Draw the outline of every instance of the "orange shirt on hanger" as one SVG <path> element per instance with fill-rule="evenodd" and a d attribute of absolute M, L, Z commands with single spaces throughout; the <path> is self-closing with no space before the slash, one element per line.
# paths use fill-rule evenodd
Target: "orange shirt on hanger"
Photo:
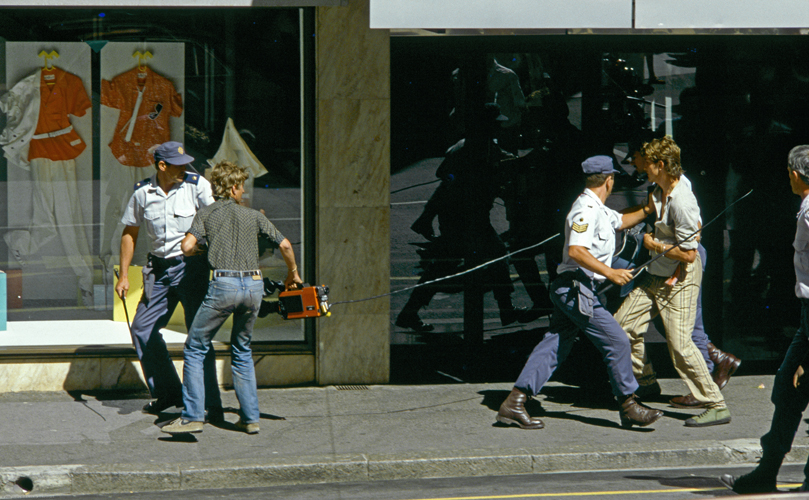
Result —
<path fill-rule="evenodd" d="M 183 109 L 182 96 L 176 91 L 172 82 L 147 67 L 140 68 L 136 67 L 109 80 L 102 80 L 101 93 L 101 103 L 106 106 L 119 109 L 120 113 L 112 141 L 109 145 L 117 161 L 125 166 L 142 167 L 153 165 L 154 159 L 148 148 L 171 140 L 169 118 L 182 116 Z"/>
<path fill-rule="evenodd" d="M 40 91 L 40 110 L 35 135 L 50 133 L 57 133 L 72 126 L 67 114 L 79 117 L 84 116 L 86 112 L 92 105 L 82 81 L 79 77 L 54 66 L 50 70 L 43 68 L 41 72 Z M 56 161 L 70 160 L 79 156 L 87 146 L 75 130 L 71 130 L 52 137 L 32 138 L 30 143 L 28 159 L 44 158 Z"/>

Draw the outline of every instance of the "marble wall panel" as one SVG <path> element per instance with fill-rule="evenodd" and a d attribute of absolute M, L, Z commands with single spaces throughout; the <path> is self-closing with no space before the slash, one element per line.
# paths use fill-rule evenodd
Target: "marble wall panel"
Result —
<path fill-rule="evenodd" d="M 318 7 L 316 17 L 317 91 L 319 99 L 370 99 L 389 98 L 390 86 L 389 30 L 370 30 L 369 0 L 348 0 L 347 5 L 339 7 Z"/>
<path fill-rule="evenodd" d="M 390 360 L 389 339 L 389 314 L 352 314 L 338 317 L 332 322 L 320 329 L 317 347 L 318 377 L 318 385 L 343 384 L 370 384 L 387 383 L 389 379 Z"/>
<path fill-rule="evenodd" d="M 4 363 L 0 364 L 0 392 L 45 391 L 79 390 L 85 387 L 96 388 L 99 381 L 100 363 L 98 359 L 80 359 L 69 362 L 46 362 L 38 361 L 34 362 Z"/>
<path fill-rule="evenodd" d="M 324 212 L 318 225 L 318 234 L 320 262 L 318 273 L 330 287 L 330 299 L 335 302 L 367 298 L 387 293 L 390 288 L 389 208 L 337 208 Z M 389 378 L 389 299 L 385 297 L 360 302 L 333 305 L 331 317 L 318 319 L 318 332 L 316 348 L 318 381 L 321 385 L 343 383 L 386 383 Z"/>
<path fill-rule="evenodd" d="M 314 356 L 309 354 L 269 354 L 265 355 L 254 356 L 255 371 L 258 387 L 273 387 L 308 384 L 315 381 L 315 367 Z M 232 371 L 230 365 L 230 357 L 217 359 L 217 365 L 220 385 L 229 389 L 233 387 Z"/>
<path fill-rule="evenodd" d="M 0 392 L 46 391 L 51 392 L 63 391 L 116 390 L 147 390 L 139 362 L 131 358 L 81 358 L 77 360 L 44 362 L 40 360 L 30 362 L 8 363 L 0 363 Z M 254 357 L 258 387 L 275 387 L 313 383 L 315 379 L 315 367 L 314 354 L 270 354 Z M 232 380 L 229 356 L 219 356 L 216 361 L 217 372 L 220 386 L 232 388 Z M 174 360 L 178 372 L 182 377 L 182 360 Z"/>
<path fill-rule="evenodd" d="M 317 8 L 317 207 L 317 279 L 330 286 L 330 301 L 335 302 L 375 296 L 389 291 L 390 259 L 390 75 L 389 33 L 385 30 L 369 30 L 369 0 L 348 0 L 346 7 Z M 332 316 L 318 320 L 316 345 L 317 381 L 320 385 L 342 383 L 386 383 L 389 378 L 389 299 L 384 298 L 349 304 L 336 304 L 332 310 Z"/>
<path fill-rule="evenodd" d="M 318 226 L 319 258 L 318 276 L 330 286 L 330 299 L 333 303 L 368 298 L 387 293 L 390 288 L 389 208 L 338 208 L 322 212 Z M 389 378 L 389 298 L 383 297 L 360 302 L 332 305 L 332 316 L 318 320 L 316 348 L 318 383 L 322 385 L 341 383 L 386 383 Z"/>
<path fill-rule="evenodd" d="M 100 386 L 101 374 L 101 360 L 98 358 L 81 358 L 65 363 L 47 363 L 55 368 L 57 365 L 68 364 L 68 370 L 64 377 L 63 387 L 65 391 L 83 390 L 88 387 L 97 388 Z"/>
<path fill-rule="evenodd" d="M 139 362 L 135 359 L 129 358 L 100 358 L 100 374 L 99 389 L 128 389 L 126 390 L 146 389 L 146 385 Z"/>
<path fill-rule="evenodd" d="M 319 211 L 317 232 L 318 254 L 317 281 L 330 285 L 330 302 L 336 302 L 363 298 L 388 292 L 390 287 L 389 271 L 390 263 L 390 211 L 386 206 L 377 208 L 337 208 Z M 352 304 L 337 304 L 334 308 L 332 317 L 319 319 L 318 326 L 326 325 L 334 315 L 345 314 L 347 308 L 356 313 L 387 313 L 387 308 L 381 306 L 387 300 L 376 300 Z"/>
<path fill-rule="evenodd" d="M 389 206 L 390 195 L 390 100 L 357 100 L 336 99 L 318 101 L 317 206 L 348 206 L 352 207 L 373 206 Z"/>
<path fill-rule="evenodd" d="M 272 387 L 309 384 L 315 381 L 315 359 L 313 355 L 266 355 L 264 356 L 254 357 L 256 370 L 256 376 L 259 387 Z"/>

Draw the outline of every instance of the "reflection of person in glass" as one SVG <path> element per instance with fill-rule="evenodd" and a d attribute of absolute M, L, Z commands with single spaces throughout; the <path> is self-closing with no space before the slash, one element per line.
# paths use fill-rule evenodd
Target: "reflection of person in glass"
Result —
<path fill-rule="evenodd" d="M 628 334 L 632 348 L 633 371 L 640 384 L 639 395 L 656 393 L 658 386 L 655 374 L 645 352 L 644 337 L 651 319 L 652 310 L 656 307 L 663 322 L 673 365 L 696 399 L 707 408 L 704 413 L 686 420 L 685 426 L 700 427 L 729 423 L 731 416 L 720 390 L 712 378 L 703 357 L 693 342 L 692 337 L 702 276 L 702 264 L 695 235 L 700 228 L 700 209 L 689 185 L 682 181 L 682 171 L 679 146 L 668 136 L 661 139 L 655 139 L 643 146 L 644 169 L 650 181 L 657 185 L 651 197 L 654 203 L 656 219 L 654 232 L 644 235 L 644 247 L 648 249 L 653 257 L 667 251 L 666 255 L 654 261 L 638 279 L 635 288 L 625 300 L 614 317 Z"/>
<path fill-rule="evenodd" d="M 542 104 L 531 107 L 528 116 L 527 146 L 532 150 L 517 160 L 505 162 L 508 179 L 503 198 L 510 230 L 501 235 L 511 252 L 531 246 L 557 233 L 564 223 L 566 212 L 562 211 L 581 193 L 581 181 L 576 173 L 587 156 L 579 153 L 585 149 L 580 131 L 568 121 L 569 110 L 563 95 L 557 92 L 548 92 L 541 98 Z M 555 279 L 557 266 L 560 262 L 564 242 L 562 238 L 555 238 L 534 250 L 517 254 L 510 259 L 533 303 L 529 317 L 536 317 L 549 314 L 552 310 L 548 290 L 543 282 L 536 259 L 536 255 L 543 254 L 549 283 Z"/>
<path fill-rule="evenodd" d="M 498 104 L 489 103 L 474 110 L 477 126 L 471 128 L 467 136 L 449 149 L 435 175 L 443 180 L 428 202 L 423 213 L 412 226 L 413 230 L 433 240 L 419 252 L 422 257 L 420 265 L 425 269 L 418 283 L 423 283 L 451 275 L 505 255 L 507 250 L 490 223 L 490 213 L 495 197 L 499 195 L 500 177 L 500 161 L 511 156 L 492 141 L 495 127 L 506 118 L 500 114 Z M 514 289 L 510 278 L 508 264 L 501 260 L 475 272 L 474 279 L 493 292 L 499 307 L 501 323 L 505 325 L 524 320 L 523 311 L 514 307 L 510 296 Z M 421 321 L 418 310 L 427 305 L 437 292 L 455 293 L 463 291 L 463 280 L 458 278 L 416 288 L 397 318 L 396 325 L 422 332 L 431 331 L 434 327 Z M 438 216 L 440 237 L 432 238 L 432 220 Z"/>
<path fill-rule="evenodd" d="M 801 303 L 800 328 L 795 334 L 775 378 L 771 398 L 775 406 L 770 429 L 761 439 L 762 455 L 757 467 L 749 473 L 738 477 L 723 475 L 720 479 L 734 491 L 741 494 L 775 492 L 777 475 L 785 456 L 790 450 L 809 400 L 809 382 L 805 373 L 809 370 L 809 267 L 809 145 L 802 145 L 791 149 L 788 158 L 788 174 L 792 192 L 802 197 L 793 244 L 794 252 L 793 261 L 796 278 L 795 293 Z M 809 491 L 809 460 L 804 470 L 805 478 L 799 491 Z"/>
<path fill-rule="evenodd" d="M 129 289 L 128 273 L 140 227 L 144 222 L 150 243 L 147 265 L 143 269 L 143 292 L 131 326 L 134 343 L 150 393 L 156 400 L 144 405 L 143 412 L 156 414 L 172 406 L 182 405 L 182 386 L 160 330 L 167 325 L 178 303 L 182 301 L 186 327 L 190 328 L 195 314 L 203 298 L 208 276 L 208 269 L 203 257 L 183 258 L 180 242 L 190 227 L 197 210 L 214 202 L 209 182 L 199 174 L 185 171 L 194 158 L 185 153 L 180 142 L 166 142 L 154 151 L 156 173 L 152 177 L 137 183 L 121 221 L 125 226 L 121 241 L 120 276 L 115 293 L 124 300 Z M 207 386 L 218 390 L 209 390 L 211 399 L 207 403 L 211 419 L 221 419 L 222 411 L 214 366 L 215 354 L 211 350 L 206 362 L 211 368 L 206 379 Z"/>
<path fill-rule="evenodd" d="M 586 176 L 584 192 L 577 198 L 566 218 L 563 260 L 558 269 L 558 276 L 551 286 L 551 298 L 554 308 L 549 330 L 530 355 L 511 392 L 498 411 L 497 421 L 509 425 L 515 424 L 524 429 L 541 429 L 545 423 L 528 415 L 524 405 L 527 398 L 538 394 L 560 363 L 566 359 L 579 332 L 583 332 L 600 351 L 607 366 L 613 393 L 621 405 L 620 416 L 621 424 L 625 427 L 650 425 L 664 414 L 660 411 L 645 407 L 636 401 L 635 394 L 638 384 L 633 374 L 629 341 L 626 334 L 601 303 L 595 289 L 606 279 L 623 286 L 633 278 L 630 270 L 609 268 L 614 253 L 616 230 L 626 229 L 640 223 L 653 208 L 649 205 L 636 206 L 621 214 L 603 205 L 615 186 L 613 159 L 604 155 L 587 158 L 581 165 Z"/>
<path fill-rule="evenodd" d="M 198 212 L 181 245 L 184 255 L 189 256 L 199 253 L 198 242 L 204 239 L 208 242 L 208 261 L 213 271 L 213 281 L 189 331 L 184 351 L 183 397 L 185 408 L 180 418 L 160 430 L 170 434 L 202 432 L 204 416 L 203 404 L 208 390 L 203 382 L 205 368 L 203 364 L 208 352 L 212 351 L 211 340 L 225 321 L 233 314 L 233 325 L 231 340 L 233 383 L 240 406 L 240 419 L 235 426 L 251 435 L 259 432 L 259 413 L 256 378 L 250 344 L 253 327 L 262 301 L 264 286 L 258 264 L 260 235 L 279 249 L 288 269 L 285 285 L 287 290 L 302 283 L 295 264 L 295 256 L 291 244 L 261 212 L 240 205 L 248 175 L 246 170 L 229 161 L 222 161 L 214 167 L 211 176 L 216 202 Z"/>
<path fill-rule="evenodd" d="M 80 78 L 57 67 L 41 68 L 18 83 L 0 99 L 0 109 L 8 114 L 7 124 L 0 137 L 6 157 L 14 164 L 31 171 L 33 210 L 31 222 L 27 230 L 14 230 L 3 236 L 12 254 L 22 266 L 27 256 L 35 253 L 48 242 L 58 235 L 68 261 L 77 277 L 84 305 L 91 308 L 94 304 L 92 270 L 87 261 L 90 255 L 89 242 L 85 231 L 78 187 L 76 158 L 85 150 L 86 144 L 74 129 L 67 115 L 82 117 L 92 105 Z"/>
<path fill-rule="evenodd" d="M 502 113 L 509 119 L 501 122 L 495 134 L 500 147 L 513 154 L 517 154 L 520 144 L 521 117 L 526 107 L 526 100 L 520 84 L 518 75 L 511 69 L 503 65 L 494 57 L 490 56 L 487 80 L 487 101 L 496 102 L 500 107 Z M 503 59 L 511 56 L 501 55 Z"/>

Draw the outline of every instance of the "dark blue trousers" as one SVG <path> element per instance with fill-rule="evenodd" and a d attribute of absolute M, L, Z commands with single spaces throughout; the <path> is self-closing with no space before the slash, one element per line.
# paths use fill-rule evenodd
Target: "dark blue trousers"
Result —
<path fill-rule="evenodd" d="M 775 406 L 770 429 L 761 439 L 763 453 L 759 467 L 776 473 L 786 454 L 790 451 L 794 437 L 800 424 L 809 401 L 809 371 L 798 389 L 794 387 L 793 378 L 797 369 L 805 359 L 809 350 L 809 340 L 807 336 L 809 329 L 809 301 L 802 299 L 800 328 L 795 335 L 775 378 L 771 399 Z M 809 479 L 809 460 L 805 468 L 805 476 Z M 809 367 L 804 365 L 806 371 Z"/>
<path fill-rule="evenodd" d="M 184 259 L 178 259 L 175 264 L 165 268 L 159 264 L 159 260 L 150 258 L 148 263 L 143 269 L 144 290 L 131 325 L 135 349 L 139 358 L 150 394 L 155 398 L 182 398 L 182 384 L 168 352 L 166 344 L 160 330 L 167 325 L 178 303 L 183 303 L 185 325 L 189 329 L 206 293 L 208 277 L 207 265 L 201 256 Z M 221 407 L 221 403 L 215 366 L 215 352 L 211 348 L 205 360 L 206 407 Z"/>
<path fill-rule="evenodd" d="M 573 286 L 574 273 L 563 273 L 551 285 L 550 297 L 554 307 L 549 330 L 530 355 L 514 387 L 531 396 L 538 394 L 555 370 L 567 357 L 571 349 L 575 338 L 579 331 L 583 332 L 596 347 L 602 355 L 607 368 L 614 395 L 619 397 L 633 394 L 638 386 L 632 370 L 630 345 L 627 335 L 612 316 L 595 297 L 592 318 L 579 313 L 578 290 Z"/>

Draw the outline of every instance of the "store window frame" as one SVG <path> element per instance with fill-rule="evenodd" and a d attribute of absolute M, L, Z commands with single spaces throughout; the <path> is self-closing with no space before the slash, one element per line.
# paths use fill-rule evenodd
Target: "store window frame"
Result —
<path fill-rule="evenodd" d="M 310 280 L 316 268 L 314 215 L 316 208 L 315 174 L 316 154 L 316 114 L 315 7 L 290 5 L 279 8 L 298 10 L 299 30 L 298 34 L 300 65 L 300 177 L 301 217 L 300 232 L 302 239 L 298 260 L 302 266 L 304 281 Z M 118 344 L 105 345 L 33 345 L 0 347 L 0 361 L 5 362 L 16 360 L 49 359 L 84 357 L 115 357 L 136 358 L 134 347 Z M 257 355 L 277 353 L 284 354 L 310 354 L 314 352 L 316 320 L 307 318 L 302 324 L 303 340 L 253 341 L 253 350 Z M 93 169 L 93 197 L 98 200 L 98 163 L 94 154 Z M 168 348 L 172 356 L 182 356 L 182 344 L 169 343 Z M 0 225 L 8 227 L 8 210 L 0 211 Z M 231 347 L 227 344 L 219 344 L 214 346 L 218 353 L 227 353 Z M 104 10 L 104 6 L 75 6 L 76 10 Z M 8 183 L 7 168 L 0 170 L 0 182 Z M 272 10 L 276 7 L 250 7 L 249 9 Z M 112 8 L 139 8 L 112 4 Z M 98 91 L 94 78 L 93 89 L 94 93 Z M 16 10 L 6 6 L 0 10 Z M 233 8 L 229 10 L 245 10 L 241 8 Z M 129 320 L 135 314 L 131 310 Z M 309 2 L 304 5 L 317 5 Z M 24 7 L 19 10 L 32 10 Z M 94 142 L 100 139 L 93 137 Z"/>
<path fill-rule="evenodd" d="M 746 51 L 757 54 L 765 47 L 776 57 L 784 57 L 785 49 L 805 52 L 809 41 L 804 30 L 790 29 L 708 29 L 704 30 L 667 30 L 659 33 L 647 30 L 572 30 L 525 32 L 514 30 L 504 36 L 503 30 L 485 30 L 471 36 L 469 32 L 450 32 L 446 30 L 391 30 L 392 67 L 395 74 L 396 56 L 408 57 L 415 61 L 424 60 L 424 54 L 431 54 L 431 62 L 440 55 L 450 54 L 458 61 L 480 65 L 486 53 L 524 53 L 539 52 L 548 44 L 565 47 L 570 52 L 589 52 L 592 65 L 587 70 L 591 75 L 591 85 L 583 90 L 583 99 L 597 99 L 599 69 L 596 64 L 601 53 L 648 53 L 684 52 L 692 48 L 724 55 Z M 734 330 L 726 324 L 729 316 L 722 304 L 728 300 L 725 282 L 728 276 L 723 268 L 723 250 L 728 251 L 723 242 L 727 232 L 722 227 L 729 215 L 725 213 L 705 234 L 711 262 L 707 267 L 704 282 L 706 309 L 706 329 L 719 346 L 727 342 L 734 349 L 740 348 L 737 343 L 757 333 L 751 329 L 749 333 Z M 769 362 L 779 357 L 778 350 L 789 332 L 785 330 L 783 335 L 777 332 L 772 336 L 774 347 L 754 352 L 759 344 L 750 345 L 744 359 L 760 362 Z M 704 217 L 710 219 L 725 207 L 725 185 L 713 185 L 714 197 L 700 201 Z M 392 115 L 392 155 L 405 154 L 416 140 L 406 144 L 396 135 L 397 117 Z M 773 170 L 778 173 L 786 163 L 786 154 L 772 158 Z M 794 283 L 789 281 L 790 273 L 785 273 L 777 286 L 789 293 Z M 396 85 L 392 82 L 392 107 L 407 106 L 397 102 Z M 784 315 L 785 322 L 797 324 L 797 314 Z M 422 157 L 414 157 L 401 165 L 408 165 Z M 395 320 L 398 310 L 391 310 L 391 321 Z M 778 248 L 789 254 L 789 244 Z M 694 171 L 694 176 L 706 176 L 702 171 Z M 784 178 L 783 188 L 788 196 L 788 187 Z M 402 80 L 412 87 L 408 77 Z M 724 151 L 707 151 L 719 155 Z M 790 215 L 782 210 L 779 216 Z M 418 124 L 430 120 L 416 120 Z M 392 158 L 392 168 L 397 162 Z M 582 117 L 589 124 L 588 117 Z M 786 264 L 791 264 L 787 257 Z"/>

